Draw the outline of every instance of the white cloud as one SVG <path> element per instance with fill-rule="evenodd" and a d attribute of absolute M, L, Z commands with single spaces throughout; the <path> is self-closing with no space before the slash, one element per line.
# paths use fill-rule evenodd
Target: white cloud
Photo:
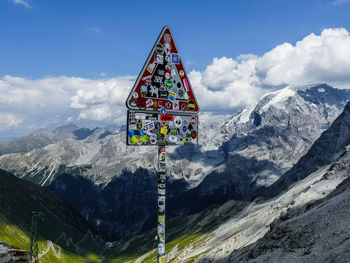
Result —
<path fill-rule="evenodd" d="M 349 3 L 349 0 L 336 0 L 332 2 L 332 5 L 340 5 L 344 4 Z"/>
<path fill-rule="evenodd" d="M 44 127 L 52 129 L 68 122 L 74 122 L 79 124 L 92 126 L 101 124 L 114 123 L 119 119 L 115 115 L 125 114 L 124 104 L 129 91 L 134 81 L 134 77 L 121 77 L 109 79 L 95 80 L 71 77 L 46 77 L 34 80 L 19 77 L 7 76 L 0 78 L 0 110 L 1 126 L 9 129 L 16 127 L 25 134 L 31 131 Z"/>
<path fill-rule="evenodd" d="M 270 89 L 275 89 L 281 86 L 292 84 L 302 84 L 314 82 L 325 82 L 339 88 L 350 88 L 350 39 L 349 32 L 343 28 L 336 28 L 334 29 L 324 29 L 320 35 L 310 34 L 294 45 L 287 43 L 282 44 L 274 48 L 260 57 L 252 55 L 242 55 L 235 59 L 225 57 L 219 58 L 214 58 L 212 64 L 208 66 L 203 72 L 193 71 L 190 73 L 191 83 L 194 88 L 202 110 L 219 111 L 230 111 L 237 107 L 244 107 L 256 101 L 259 97 Z"/>
<path fill-rule="evenodd" d="M 237 109 L 254 103 L 265 93 L 285 85 L 294 84 L 302 84 L 314 82 L 325 82 L 339 88 L 350 88 L 350 38 L 349 33 L 345 28 L 325 29 L 320 35 L 310 34 L 295 44 L 285 43 L 278 46 L 261 56 L 249 55 L 242 55 L 236 58 L 223 57 L 214 59 L 203 72 L 193 70 L 189 75 L 191 83 L 201 108 L 203 121 L 212 120 L 219 116 L 223 117 Z M 44 127 L 53 128 L 68 122 L 91 126 L 113 123 L 125 124 L 125 101 L 135 80 L 135 76 L 127 76 L 94 80 L 70 77 L 46 77 L 35 80 L 10 76 L 0 77 L 0 113 L 3 114 L 1 126 L 22 131 L 26 134 L 30 131 Z"/>
<path fill-rule="evenodd" d="M 31 5 L 30 5 L 28 0 L 13 0 L 13 3 L 16 4 L 21 5 L 27 8 L 31 8 Z"/>
<path fill-rule="evenodd" d="M 19 126 L 22 122 L 23 121 L 21 117 L 14 114 L 8 113 L 4 113 L 0 112 L 0 131 L 4 131 L 11 128 L 15 128 Z"/>

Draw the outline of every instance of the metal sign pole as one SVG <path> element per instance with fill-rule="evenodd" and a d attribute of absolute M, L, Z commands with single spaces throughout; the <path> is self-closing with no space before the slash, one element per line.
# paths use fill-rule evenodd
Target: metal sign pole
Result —
<path fill-rule="evenodd" d="M 159 145 L 158 150 L 158 185 L 157 189 L 158 195 L 158 221 L 157 227 L 158 249 L 158 258 L 157 263 L 166 263 L 165 256 L 165 199 L 166 177 L 166 145 Z"/>

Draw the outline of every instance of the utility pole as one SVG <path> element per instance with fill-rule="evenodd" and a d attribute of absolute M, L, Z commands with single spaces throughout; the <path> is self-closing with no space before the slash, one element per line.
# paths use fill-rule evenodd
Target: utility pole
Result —
<path fill-rule="evenodd" d="M 39 262 L 38 253 L 38 219 L 42 218 L 43 217 L 42 213 L 34 211 L 33 210 L 32 215 L 31 234 L 29 260 L 30 260 L 29 263 L 37 263 Z"/>

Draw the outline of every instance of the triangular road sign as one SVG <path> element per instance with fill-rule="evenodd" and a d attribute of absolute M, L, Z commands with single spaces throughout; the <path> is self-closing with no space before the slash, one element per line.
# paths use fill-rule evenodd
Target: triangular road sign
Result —
<path fill-rule="evenodd" d="M 143 110 L 157 112 L 165 111 L 171 113 L 187 113 L 191 114 L 199 112 L 199 106 L 192 89 L 179 53 L 169 27 L 164 27 L 155 44 L 135 83 L 130 93 L 126 102 L 127 108 L 131 110 Z"/>

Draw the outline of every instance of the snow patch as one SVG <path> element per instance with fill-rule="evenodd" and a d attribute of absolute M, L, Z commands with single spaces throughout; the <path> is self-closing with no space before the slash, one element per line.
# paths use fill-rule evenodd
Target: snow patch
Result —
<path fill-rule="evenodd" d="M 296 93 L 296 91 L 288 87 L 285 88 L 271 93 L 270 93 L 263 97 L 267 98 L 265 97 L 269 96 L 274 95 L 271 100 L 262 107 L 261 110 L 263 112 L 267 111 L 269 108 L 269 107 L 273 105 L 275 107 L 279 109 L 283 109 L 283 102 L 285 102 L 290 97 L 294 96 Z"/>

